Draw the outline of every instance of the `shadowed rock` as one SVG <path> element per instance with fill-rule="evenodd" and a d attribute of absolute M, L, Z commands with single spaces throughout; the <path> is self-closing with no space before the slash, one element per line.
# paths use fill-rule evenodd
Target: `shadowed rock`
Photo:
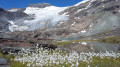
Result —
<path fill-rule="evenodd" d="M 53 49 L 54 50 L 58 47 L 53 44 L 39 44 L 38 47 L 41 48 L 41 47 L 47 49 Z"/>

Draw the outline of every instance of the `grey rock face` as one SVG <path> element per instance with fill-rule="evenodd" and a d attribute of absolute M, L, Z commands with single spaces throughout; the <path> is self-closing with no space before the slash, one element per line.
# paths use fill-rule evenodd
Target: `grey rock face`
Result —
<path fill-rule="evenodd" d="M 0 16 L 0 20 L 7 20 L 5 21 L 9 20 L 13 20 L 20 19 L 24 17 L 25 17 L 29 16 L 23 12 L 11 12 L 5 11 L 1 9 Z"/>
<path fill-rule="evenodd" d="M 9 12 L 1 8 L 0 9 L 0 25 L 1 23 L 0 27 L 0 31 L 5 32 L 9 31 L 9 28 L 8 30 L 10 23 L 7 21 L 12 21 L 10 20 L 14 21 L 22 19 L 27 19 L 28 17 L 28 15 L 23 12 Z"/>
<path fill-rule="evenodd" d="M 0 12 L 4 11 L 0 6 Z"/>
<path fill-rule="evenodd" d="M 8 27 L 9 23 L 7 21 L 3 20 L 7 18 L 2 15 L 5 13 L 4 9 L 0 8 L 0 32 L 5 32 L 9 30 Z"/>
<path fill-rule="evenodd" d="M 0 21 L 0 32 L 5 32 L 10 30 L 8 28 L 9 24 L 7 21 Z"/>

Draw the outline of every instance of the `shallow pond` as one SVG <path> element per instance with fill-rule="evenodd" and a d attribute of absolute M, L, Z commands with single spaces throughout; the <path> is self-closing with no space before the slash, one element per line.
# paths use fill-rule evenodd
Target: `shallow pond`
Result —
<path fill-rule="evenodd" d="M 70 51 L 73 50 L 79 52 L 107 52 L 105 51 L 111 52 L 109 51 L 118 52 L 120 49 L 120 44 L 111 44 L 99 42 L 94 41 L 91 41 L 87 42 L 73 42 L 66 45 L 64 45 L 60 46 L 61 49 L 65 49 Z"/>
<path fill-rule="evenodd" d="M 0 67 L 8 67 L 10 66 L 6 64 L 8 64 L 8 61 L 5 59 L 0 57 Z"/>

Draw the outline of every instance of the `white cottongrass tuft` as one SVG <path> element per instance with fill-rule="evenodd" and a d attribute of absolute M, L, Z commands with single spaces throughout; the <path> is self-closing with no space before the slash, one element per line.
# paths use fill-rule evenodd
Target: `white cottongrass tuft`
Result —
<path fill-rule="evenodd" d="M 90 67 L 89 63 L 92 62 L 93 58 L 96 57 L 100 57 L 101 59 L 104 58 L 112 58 L 117 59 L 115 58 L 120 58 L 120 54 L 119 53 L 115 53 L 111 51 L 112 52 L 107 52 L 107 51 L 104 53 L 97 53 L 91 52 L 87 53 L 81 52 L 83 53 L 78 53 L 74 51 L 69 52 L 71 53 L 64 52 L 59 49 L 53 50 L 48 50 L 40 48 L 37 48 L 35 52 L 30 52 L 29 50 L 25 51 L 27 50 L 24 50 L 17 54 L 19 55 L 13 60 L 18 61 L 19 61 L 23 63 L 23 65 L 26 61 L 28 63 L 27 66 L 29 67 L 33 66 L 31 67 L 41 67 L 46 66 L 48 67 L 54 64 L 55 65 L 61 65 L 59 64 L 64 65 L 61 67 L 65 67 L 63 66 L 66 65 L 70 64 L 70 67 L 77 67 L 79 66 L 79 62 L 82 61 L 82 62 L 86 62 L 88 63 L 88 67 Z"/>

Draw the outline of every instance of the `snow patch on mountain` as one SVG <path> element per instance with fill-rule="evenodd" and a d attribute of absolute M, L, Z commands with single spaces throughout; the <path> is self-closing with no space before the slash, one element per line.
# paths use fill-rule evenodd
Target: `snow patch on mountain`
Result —
<path fill-rule="evenodd" d="M 95 0 L 83 0 L 83 1 L 75 5 L 75 6 L 79 6 L 80 4 L 85 3 L 89 1 L 89 3 L 86 8 L 79 9 L 76 13 L 77 13 L 81 11 L 85 10 L 91 7 L 92 2 L 97 1 Z"/>
<path fill-rule="evenodd" d="M 87 30 L 82 30 L 81 33 L 85 33 L 86 31 Z"/>
<path fill-rule="evenodd" d="M 87 2 L 91 0 L 84 0 L 74 5 L 75 6 L 79 6 L 79 5 Z"/>
<path fill-rule="evenodd" d="M 9 9 L 11 10 L 7 10 L 10 12 L 16 12 L 20 9 Z"/>

